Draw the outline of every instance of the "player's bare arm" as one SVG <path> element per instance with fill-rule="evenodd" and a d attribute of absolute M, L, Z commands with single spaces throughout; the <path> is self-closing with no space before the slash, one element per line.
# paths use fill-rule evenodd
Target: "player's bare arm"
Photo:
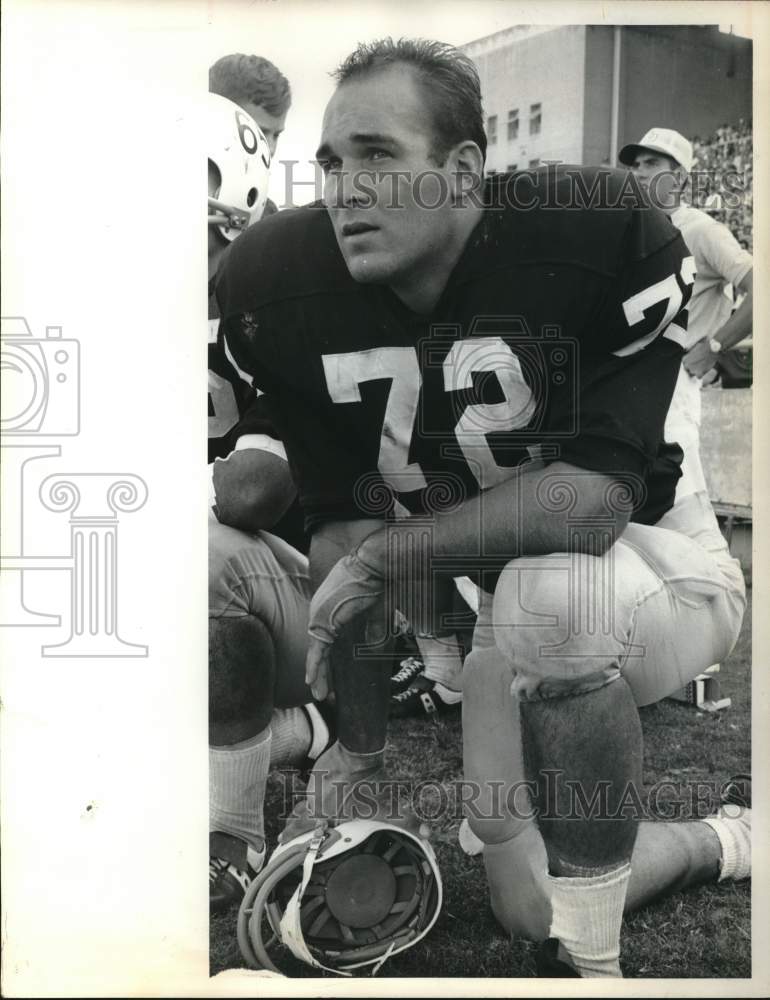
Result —
<path fill-rule="evenodd" d="M 718 343 L 720 352 L 732 348 L 752 332 L 753 324 L 753 273 L 751 269 L 737 284 L 738 291 L 744 294 L 743 301 L 713 338 L 705 338 L 697 342 L 684 356 L 683 365 L 690 374 L 697 377 L 702 377 L 713 368 L 719 354 L 714 349 L 714 340 Z"/>
<path fill-rule="evenodd" d="M 551 483 L 576 484 L 575 501 L 570 517 L 589 526 L 598 518 L 611 530 L 601 534 L 606 542 L 598 544 L 596 532 L 588 527 L 569 536 L 572 550 L 603 556 L 607 538 L 617 539 L 629 519 L 622 511 L 609 509 L 606 498 L 615 480 L 602 473 L 589 474 L 569 463 L 558 462 L 524 468 L 521 473 L 471 499 L 451 513 L 436 515 L 430 536 L 414 530 L 408 519 L 366 536 L 355 552 L 336 565 L 312 600 L 310 620 L 311 641 L 308 654 L 306 679 L 317 697 L 324 697 L 328 687 L 328 670 L 332 648 L 342 630 L 364 612 L 370 612 L 384 598 L 386 579 L 394 580 L 406 595 L 410 588 L 429 586 L 430 580 L 416 575 L 427 570 L 459 575 L 478 570 L 483 563 L 480 552 L 493 562 L 498 555 L 502 563 L 509 561 L 511 554 L 542 555 L 567 549 L 564 514 L 544 503 L 544 492 Z M 423 551 L 430 544 L 430 553 Z"/>

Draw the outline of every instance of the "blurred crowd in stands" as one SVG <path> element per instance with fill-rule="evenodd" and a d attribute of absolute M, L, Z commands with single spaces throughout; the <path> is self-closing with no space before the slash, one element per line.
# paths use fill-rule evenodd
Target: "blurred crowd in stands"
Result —
<path fill-rule="evenodd" d="M 753 251 L 753 218 L 752 123 L 739 118 L 737 125 L 723 124 L 712 136 L 705 138 L 693 137 L 694 162 L 693 173 L 698 172 L 697 190 L 695 196 L 697 206 L 707 211 L 727 226 L 743 248 Z M 726 192 L 734 192 L 726 198 Z M 724 184 L 726 175 L 730 176 Z"/>

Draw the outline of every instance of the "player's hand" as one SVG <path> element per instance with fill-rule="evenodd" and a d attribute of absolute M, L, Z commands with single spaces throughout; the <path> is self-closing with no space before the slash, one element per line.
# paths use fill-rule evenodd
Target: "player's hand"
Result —
<path fill-rule="evenodd" d="M 338 561 L 327 576 L 313 597 L 310 606 L 308 631 L 310 638 L 306 662 L 306 682 L 317 700 L 323 700 L 329 692 L 329 674 L 331 649 L 342 631 L 348 624 L 382 600 L 385 592 L 385 571 L 368 560 L 364 562 L 354 551 Z"/>
<path fill-rule="evenodd" d="M 712 381 L 716 375 L 711 378 L 704 378 L 715 368 L 716 356 L 711 350 L 707 340 L 700 340 L 683 356 L 683 365 L 686 371 L 692 376 L 703 379 L 706 384 Z"/>
<path fill-rule="evenodd" d="M 382 759 L 377 759 L 370 765 L 354 759 L 337 741 L 317 759 L 310 774 L 305 797 L 293 809 L 279 838 L 279 843 L 286 843 L 311 830 L 323 822 L 333 826 L 345 821 L 357 819 L 372 820 L 393 824 L 425 839 L 429 838 L 430 830 L 415 811 L 410 800 L 399 794 L 398 783 L 388 780 Z"/>

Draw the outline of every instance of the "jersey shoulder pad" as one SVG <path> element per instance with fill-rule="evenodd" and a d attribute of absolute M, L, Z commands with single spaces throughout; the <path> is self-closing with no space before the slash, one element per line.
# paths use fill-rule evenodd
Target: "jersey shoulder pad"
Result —
<path fill-rule="evenodd" d="M 319 202 L 303 207 L 279 212 L 259 221 L 235 240 L 228 252 L 217 277 L 217 298 L 227 315 L 253 310 L 273 302 L 320 293 L 329 293 L 349 287 L 352 282 L 339 249 L 327 212 Z"/>
<path fill-rule="evenodd" d="M 542 262 L 569 264 L 610 276 L 616 275 L 630 259 L 640 259 L 655 252 L 676 239 L 677 232 L 666 215 L 652 206 L 629 171 L 606 168 L 559 164 L 550 165 L 520 174 L 502 175 L 497 183 L 496 197 L 504 210 L 492 214 L 499 217 L 498 224 L 510 232 L 510 244 L 519 261 L 529 263 Z"/>

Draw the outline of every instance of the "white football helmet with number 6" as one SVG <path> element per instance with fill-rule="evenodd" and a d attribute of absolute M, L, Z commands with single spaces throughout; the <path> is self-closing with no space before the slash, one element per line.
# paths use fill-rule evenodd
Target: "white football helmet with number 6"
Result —
<path fill-rule="evenodd" d="M 218 189 L 208 197 L 208 224 L 217 226 L 226 239 L 233 240 L 243 230 L 260 219 L 266 202 L 270 161 L 269 145 L 254 119 L 236 104 L 218 95 L 208 93 L 206 133 L 208 160 L 218 174 Z"/>

